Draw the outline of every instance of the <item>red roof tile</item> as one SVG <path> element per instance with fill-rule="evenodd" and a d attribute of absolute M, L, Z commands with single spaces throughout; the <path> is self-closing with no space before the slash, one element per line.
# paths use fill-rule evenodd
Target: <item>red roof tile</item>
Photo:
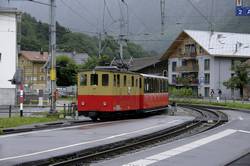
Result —
<path fill-rule="evenodd" d="M 34 51 L 21 51 L 20 54 L 29 60 L 35 62 L 46 62 L 48 59 L 48 52 L 43 52 L 43 54 L 40 53 L 42 52 Z"/>

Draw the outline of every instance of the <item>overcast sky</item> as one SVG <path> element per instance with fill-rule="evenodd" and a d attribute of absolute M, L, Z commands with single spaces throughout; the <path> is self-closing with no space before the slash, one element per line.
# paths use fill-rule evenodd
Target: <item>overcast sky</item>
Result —
<path fill-rule="evenodd" d="M 196 29 L 209 30 L 209 24 L 207 20 L 214 22 L 218 22 L 218 24 L 226 23 L 229 18 L 234 16 L 234 0 L 166 0 L 165 9 L 166 21 L 164 37 L 161 34 L 161 25 L 160 0 L 125 0 L 128 7 L 129 36 L 131 40 L 143 42 L 144 46 L 156 50 L 162 47 L 166 42 L 161 40 L 173 40 L 179 32 L 185 29 Z M 121 10 L 125 19 L 127 16 L 127 7 L 119 0 L 106 0 L 106 7 L 104 13 L 104 0 L 56 0 L 57 5 L 56 12 L 56 17 L 58 22 L 63 25 L 74 31 L 84 32 L 94 36 L 98 32 L 103 32 L 103 22 L 105 31 L 109 34 L 114 36 L 119 34 L 119 26 L 120 28 L 119 20 L 121 16 Z M 20 10 L 30 13 L 38 19 L 49 23 L 49 11 L 48 6 L 21 0 L 10 0 L 9 4 L 7 0 L 1 0 L 0 5 L 3 6 L 16 7 Z M 36 0 L 40 2 L 48 3 L 48 0 Z M 191 1 L 194 5 L 193 7 L 190 1 Z"/>

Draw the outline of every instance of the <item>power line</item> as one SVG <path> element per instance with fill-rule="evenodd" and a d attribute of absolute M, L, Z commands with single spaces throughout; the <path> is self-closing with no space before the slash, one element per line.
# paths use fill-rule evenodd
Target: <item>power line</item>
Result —
<path fill-rule="evenodd" d="M 41 2 L 36 0 L 7 0 L 10 1 L 26 1 L 36 3 L 41 5 L 52 6 L 50 4 Z M 54 7 L 56 7 L 55 5 Z"/>
<path fill-rule="evenodd" d="M 95 27 L 96 25 L 88 20 L 79 13 L 76 11 L 70 6 L 66 3 L 65 4 L 64 0 L 61 0 L 62 3 L 73 13 L 77 16 L 83 19 L 90 25 Z"/>
<path fill-rule="evenodd" d="M 195 10 L 205 19 L 210 26 L 210 27 L 212 31 L 213 26 L 212 22 L 201 12 L 199 8 L 197 8 L 191 0 L 188 0 L 188 1 Z"/>
<path fill-rule="evenodd" d="M 110 17 L 114 23 L 116 21 L 112 15 L 108 5 L 106 1 L 107 0 L 104 0 L 104 4 Z"/>
<path fill-rule="evenodd" d="M 78 6 L 84 8 L 87 12 L 88 15 L 90 16 L 90 15 L 94 17 L 96 17 L 94 18 L 98 21 L 99 20 L 91 10 L 89 10 L 82 2 L 84 1 L 77 0 L 75 1 L 80 5 Z M 85 10 L 80 10 L 83 11 Z"/>

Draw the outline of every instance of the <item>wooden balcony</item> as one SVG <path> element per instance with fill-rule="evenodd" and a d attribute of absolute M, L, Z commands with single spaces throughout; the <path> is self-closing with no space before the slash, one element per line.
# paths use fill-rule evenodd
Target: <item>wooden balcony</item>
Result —
<path fill-rule="evenodd" d="M 199 70 L 199 66 L 197 65 L 186 65 L 188 66 L 184 66 L 176 67 L 176 71 L 179 72 L 198 72 Z"/>

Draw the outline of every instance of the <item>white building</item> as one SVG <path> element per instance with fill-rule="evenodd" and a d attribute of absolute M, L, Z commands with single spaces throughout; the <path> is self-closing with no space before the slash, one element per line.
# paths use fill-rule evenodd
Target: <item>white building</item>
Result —
<path fill-rule="evenodd" d="M 16 70 L 17 62 L 17 26 L 18 16 L 20 16 L 20 11 L 19 13 L 16 9 L 4 8 L 0 8 L 0 105 L 4 105 L 15 104 L 15 91 L 16 86 L 11 84 L 11 82 L 7 80 L 12 79 L 14 74 Z"/>
<path fill-rule="evenodd" d="M 217 96 L 219 89 L 222 91 L 222 97 L 232 98 L 230 97 L 238 98 L 240 95 L 238 90 L 227 89 L 223 84 L 224 81 L 226 81 L 233 76 L 234 72 L 233 69 L 234 65 L 240 62 L 240 61 L 244 61 L 250 58 L 250 34 L 229 33 L 219 32 L 202 31 L 184 30 L 171 45 L 164 54 L 161 59 L 163 60 L 168 59 L 168 65 L 169 83 L 177 87 L 188 86 L 192 88 L 194 93 L 195 94 L 207 97 L 210 95 L 212 88 L 216 94 L 213 95 Z"/>

